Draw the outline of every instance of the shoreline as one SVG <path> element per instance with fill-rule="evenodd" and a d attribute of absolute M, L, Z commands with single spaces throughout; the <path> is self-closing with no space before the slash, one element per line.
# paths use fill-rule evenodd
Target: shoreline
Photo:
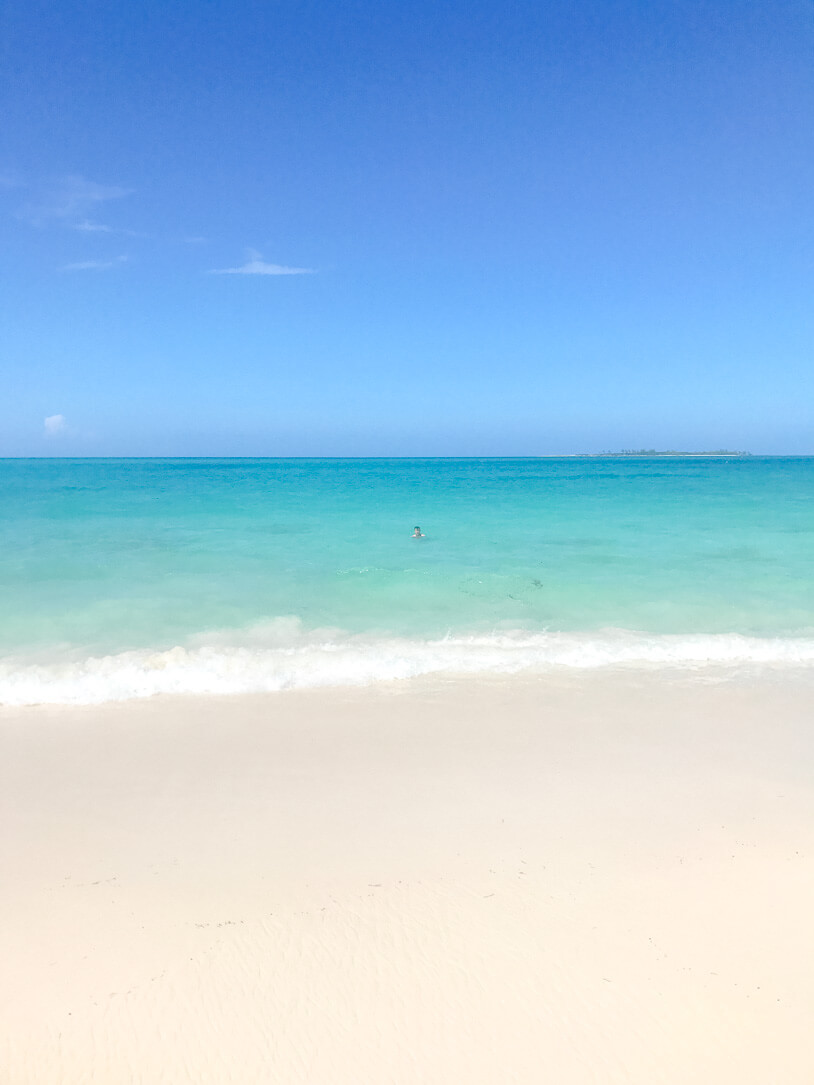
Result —
<path fill-rule="evenodd" d="M 811 789 L 810 669 L 707 681 L 677 673 L 636 671 L 458 679 L 431 677 L 366 687 L 0 710 L 3 869 L 0 1067 L 8 1084 L 267 1081 L 475 1082 L 556 1080 L 564 1085 L 706 1081 L 808 1083 L 812 1070 L 809 1037 L 814 991 L 806 950 L 814 901 L 814 799 Z"/>
<path fill-rule="evenodd" d="M 26 708 L 114 705 L 165 697 L 254 696 L 298 691 L 364 690 L 394 682 L 544 681 L 591 680 L 591 675 L 674 675 L 689 681 L 753 680 L 773 674 L 793 680 L 814 674 L 814 638 L 810 636 L 758 636 L 733 633 L 647 634 L 617 628 L 592 632 L 550 632 L 519 629 L 429 637 L 374 636 L 333 629 L 304 629 L 296 619 L 284 618 L 239 631 L 203 633 L 190 638 L 189 643 L 166 648 L 137 648 L 65 661 L 7 660 L 0 665 L 0 713 Z"/>

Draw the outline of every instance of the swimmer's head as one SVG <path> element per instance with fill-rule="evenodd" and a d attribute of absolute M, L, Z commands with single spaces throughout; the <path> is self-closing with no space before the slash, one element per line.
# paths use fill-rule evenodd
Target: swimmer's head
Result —
<path fill-rule="evenodd" d="M 415 526 L 414 531 L 414 537 L 421 537 L 422 534 L 419 526 Z"/>

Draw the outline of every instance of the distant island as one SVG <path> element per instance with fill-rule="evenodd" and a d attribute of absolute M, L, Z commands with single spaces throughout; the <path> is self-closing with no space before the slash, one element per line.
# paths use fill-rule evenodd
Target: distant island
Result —
<path fill-rule="evenodd" d="M 580 457 L 585 458 L 618 457 L 622 456 L 645 457 L 750 457 L 753 453 L 746 451 L 728 450 L 724 449 L 701 451 L 658 450 L 654 449 L 625 449 L 617 451 L 606 451 L 598 453 L 588 453 L 576 454 Z"/>

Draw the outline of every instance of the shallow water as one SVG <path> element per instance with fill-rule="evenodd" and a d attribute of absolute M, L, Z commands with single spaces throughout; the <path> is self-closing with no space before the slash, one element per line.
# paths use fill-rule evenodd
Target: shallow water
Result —
<path fill-rule="evenodd" d="M 95 700 L 165 691 L 219 691 L 372 680 L 434 670 L 514 670 L 543 665 L 596 666 L 604 663 L 742 661 L 814 661 L 814 458 L 619 458 L 592 459 L 258 460 L 0 460 L 0 701 Z M 419 523 L 427 538 L 410 538 Z"/>

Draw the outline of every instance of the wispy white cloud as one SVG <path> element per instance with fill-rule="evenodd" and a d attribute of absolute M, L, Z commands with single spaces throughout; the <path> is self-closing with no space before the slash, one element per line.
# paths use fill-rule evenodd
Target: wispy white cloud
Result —
<path fill-rule="evenodd" d="M 269 263 L 263 260 L 259 252 L 249 249 L 247 253 L 247 263 L 238 267 L 219 269 L 211 269 L 209 274 L 268 275 L 288 275 L 313 274 L 315 269 L 293 267 Z"/>
<path fill-rule="evenodd" d="M 43 424 L 45 437 L 56 437 L 65 434 L 68 428 L 65 416 L 61 414 L 57 414 L 45 417 Z"/>
<path fill-rule="evenodd" d="M 65 271 L 106 270 L 119 265 L 129 260 L 126 255 L 122 255 L 110 260 L 94 259 L 79 261 L 63 265 L 60 270 Z"/>
<path fill-rule="evenodd" d="M 89 233 L 109 233 L 114 232 L 112 227 L 108 225 L 89 221 L 86 219 L 73 224 L 71 228 L 77 231 Z"/>
<path fill-rule="evenodd" d="M 72 175 L 36 187 L 33 198 L 21 209 L 20 215 L 33 225 L 44 226 L 51 222 L 82 228 L 78 223 L 87 222 L 91 211 L 99 205 L 128 196 L 132 191 L 121 186 L 100 184 L 86 179 L 78 175 Z M 92 230 L 94 224 L 88 223 Z"/>
<path fill-rule="evenodd" d="M 150 236 L 141 232 L 121 227 L 114 227 L 107 224 L 95 222 L 86 219 L 78 222 L 69 224 L 70 228 L 76 231 L 86 233 L 95 233 L 114 234 L 127 237 L 142 238 Z"/>

